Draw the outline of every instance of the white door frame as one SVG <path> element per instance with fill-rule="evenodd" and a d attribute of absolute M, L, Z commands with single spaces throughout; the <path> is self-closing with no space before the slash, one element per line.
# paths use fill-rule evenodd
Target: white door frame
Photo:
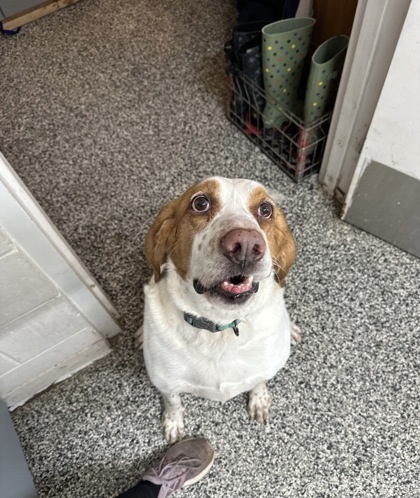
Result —
<path fill-rule="evenodd" d="M 319 180 L 328 193 L 343 202 L 351 183 L 362 148 L 380 95 L 399 37 L 411 0 L 359 0 L 356 12 L 345 63 L 320 173 Z"/>

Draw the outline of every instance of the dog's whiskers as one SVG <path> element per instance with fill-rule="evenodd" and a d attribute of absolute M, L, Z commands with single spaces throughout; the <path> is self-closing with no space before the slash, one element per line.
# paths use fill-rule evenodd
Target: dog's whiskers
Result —
<path fill-rule="evenodd" d="M 278 271 L 279 270 L 284 271 L 282 272 L 286 273 L 286 271 L 279 259 L 273 256 L 272 259 L 274 269 Z"/>

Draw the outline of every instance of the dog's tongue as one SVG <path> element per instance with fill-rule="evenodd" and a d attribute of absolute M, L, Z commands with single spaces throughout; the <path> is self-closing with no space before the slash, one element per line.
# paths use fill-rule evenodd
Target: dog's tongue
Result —
<path fill-rule="evenodd" d="M 252 278 L 250 277 L 245 277 L 241 283 L 239 284 L 234 284 L 230 282 L 226 281 L 222 282 L 221 285 L 221 289 L 226 292 L 238 295 L 244 293 L 248 292 L 252 290 Z"/>

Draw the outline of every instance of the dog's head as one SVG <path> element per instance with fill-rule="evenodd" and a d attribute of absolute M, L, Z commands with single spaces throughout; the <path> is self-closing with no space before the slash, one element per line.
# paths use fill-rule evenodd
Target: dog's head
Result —
<path fill-rule="evenodd" d="M 146 254 L 153 268 L 156 282 L 163 278 L 164 265 L 169 261 L 171 266 L 195 296 L 200 295 L 210 303 L 227 308 L 237 307 L 251 301 L 259 291 L 261 282 L 274 277 L 280 285 L 284 286 L 286 276 L 295 258 L 295 242 L 282 212 L 261 184 L 249 180 L 214 177 L 194 185 L 178 198 L 161 209 L 146 238 Z"/>

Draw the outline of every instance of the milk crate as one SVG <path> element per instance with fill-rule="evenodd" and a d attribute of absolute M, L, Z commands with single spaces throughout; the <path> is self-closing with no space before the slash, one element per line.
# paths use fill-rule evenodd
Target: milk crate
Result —
<path fill-rule="evenodd" d="M 264 90 L 237 68 L 232 67 L 228 68 L 228 85 L 227 116 L 233 124 L 283 171 L 297 183 L 319 171 L 325 147 L 331 115 L 331 113 L 326 114 L 309 125 L 305 124 L 297 115 L 283 108 L 277 101 L 265 94 Z M 266 103 L 276 107 L 288 119 L 279 127 L 265 127 L 263 119 L 263 110 Z"/>

